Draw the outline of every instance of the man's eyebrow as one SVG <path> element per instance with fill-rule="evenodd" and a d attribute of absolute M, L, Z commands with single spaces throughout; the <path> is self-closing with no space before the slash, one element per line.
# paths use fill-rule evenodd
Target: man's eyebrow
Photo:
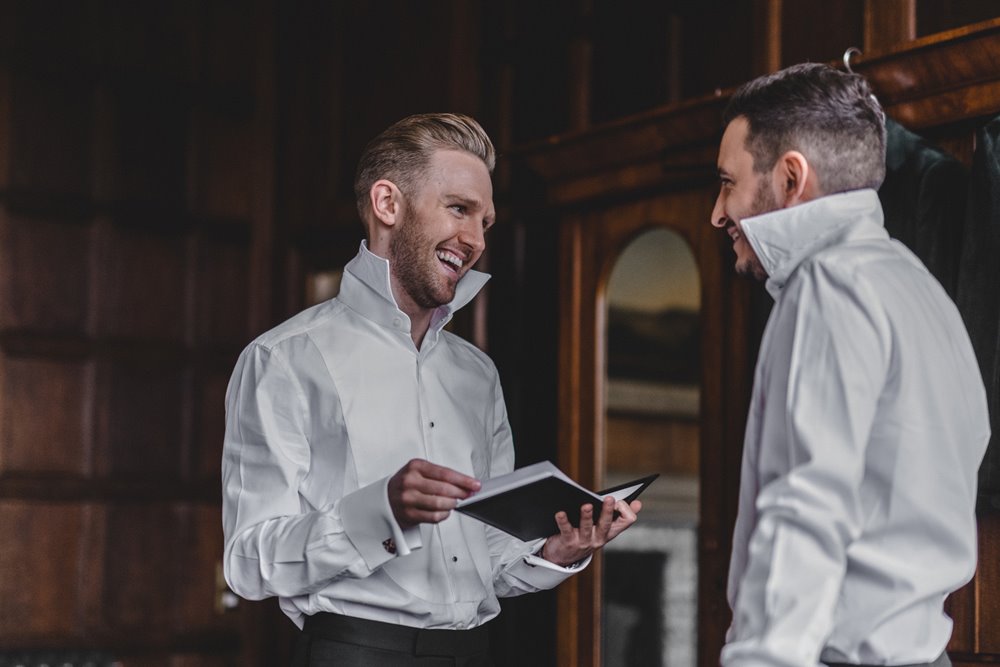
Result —
<path fill-rule="evenodd" d="M 456 201 L 468 205 L 477 207 L 482 205 L 480 201 L 477 197 L 464 195 L 456 193 L 446 193 L 443 198 L 450 201 Z"/>

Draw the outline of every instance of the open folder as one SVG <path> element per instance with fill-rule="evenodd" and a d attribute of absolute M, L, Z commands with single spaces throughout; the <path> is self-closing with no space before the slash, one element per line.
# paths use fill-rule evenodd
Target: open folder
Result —
<path fill-rule="evenodd" d="M 591 491 L 579 485 L 548 460 L 521 468 L 483 482 L 481 490 L 474 495 L 457 503 L 456 510 L 502 530 L 525 541 L 554 535 L 559 531 L 554 517 L 557 512 L 564 510 L 573 526 L 579 526 L 581 507 L 589 502 L 594 508 L 594 522 L 598 520 L 604 497 L 609 496 L 630 502 L 640 495 L 659 474 L 654 474 L 598 492 Z"/>

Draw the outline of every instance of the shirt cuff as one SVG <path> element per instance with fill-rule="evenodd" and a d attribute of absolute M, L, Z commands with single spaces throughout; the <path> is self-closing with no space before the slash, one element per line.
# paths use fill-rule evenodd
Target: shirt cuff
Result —
<path fill-rule="evenodd" d="M 535 588 L 542 590 L 551 589 L 574 574 L 586 568 L 592 559 L 590 556 L 568 567 L 564 567 L 551 562 L 538 555 L 546 539 L 541 539 L 535 544 L 531 546 L 531 550 L 508 568 L 509 574 Z"/>
<path fill-rule="evenodd" d="M 345 533 L 359 553 L 370 570 L 374 570 L 394 557 L 408 555 L 411 551 L 423 547 L 418 525 L 403 530 L 395 519 L 388 501 L 387 489 L 389 476 L 342 497 L 340 504 L 340 514 Z"/>

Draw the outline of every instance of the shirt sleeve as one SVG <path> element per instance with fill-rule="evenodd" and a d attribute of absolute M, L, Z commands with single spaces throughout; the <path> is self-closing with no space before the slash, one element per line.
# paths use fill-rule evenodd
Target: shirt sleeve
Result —
<path fill-rule="evenodd" d="M 485 526 L 491 561 L 496 597 L 510 597 L 553 588 L 589 564 L 591 557 L 572 567 L 563 567 L 535 555 L 546 540 L 542 539 L 524 542 L 492 526 Z M 499 378 L 494 383 L 494 405 L 491 464 L 490 477 L 512 472 L 514 466 L 514 454 L 513 441 Z M 558 530 L 553 517 L 553 534 Z"/>
<path fill-rule="evenodd" d="M 309 428 L 309 405 L 302 387 L 280 351 L 253 344 L 243 352 L 235 368 L 226 394 L 226 426 L 222 466 L 223 487 L 224 571 L 228 585 L 239 595 L 250 600 L 274 596 L 290 597 L 314 593 L 340 577 L 365 578 L 389 560 L 421 547 L 418 529 L 402 530 L 393 518 L 386 494 L 387 478 L 357 490 L 335 501 L 330 507 L 304 512 L 298 489 L 310 467 Z M 391 544 L 384 544 L 387 534 L 392 536 Z"/>
<path fill-rule="evenodd" d="M 860 491 L 869 434 L 887 373 L 890 345 L 887 325 L 871 292 L 851 275 L 837 275 L 817 262 L 801 267 L 776 306 L 755 382 L 763 388 L 754 437 L 761 443 L 750 473 L 757 488 L 756 517 L 746 555 L 746 569 L 733 600 L 733 623 L 720 660 L 725 667 L 777 666 L 800 667 L 818 664 L 820 651 L 832 630 L 834 614 L 846 566 L 846 549 L 861 534 Z"/>

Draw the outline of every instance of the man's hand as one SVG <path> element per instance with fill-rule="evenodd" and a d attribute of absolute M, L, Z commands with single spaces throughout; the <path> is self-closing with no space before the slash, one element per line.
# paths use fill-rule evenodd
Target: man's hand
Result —
<path fill-rule="evenodd" d="M 593 507 L 588 504 L 581 507 L 580 527 L 574 529 L 565 512 L 559 512 L 554 516 L 560 533 L 548 538 L 542 548 L 541 555 L 545 559 L 562 566 L 567 566 L 585 558 L 614 538 L 635 522 L 642 505 L 640 501 L 635 500 L 628 504 L 607 496 L 604 501 L 596 526 L 593 521 Z M 612 518 L 616 509 L 620 515 L 617 519 Z"/>
<path fill-rule="evenodd" d="M 394 516 L 400 527 L 405 529 L 421 523 L 439 523 L 447 518 L 459 499 L 464 499 L 480 489 L 481 485 L 479 481 L 449 468 L 439 466 L 422 459 L 412 459 L 388 481 L 388 500 Z"/>

